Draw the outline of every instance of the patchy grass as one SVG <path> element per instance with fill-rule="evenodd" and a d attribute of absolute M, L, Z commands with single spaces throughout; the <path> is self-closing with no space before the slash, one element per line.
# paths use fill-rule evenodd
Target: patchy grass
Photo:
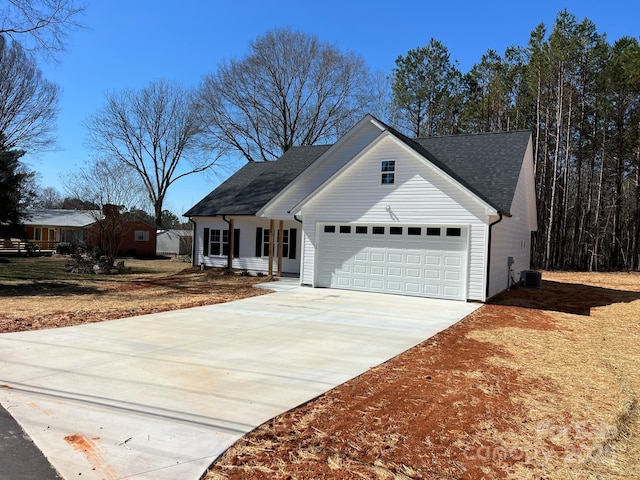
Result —
<path fill-rule="evenodd" d="M 183 263 L 166 260 L 126 260 L 125 265 L 131 269 L 131 273 L 114 275 L 84 275 L 67 273 L 64 265 L 69 261 L 63 257 L 15 257 L 0 263 L 0 332 L 8 332 L 60 327 L 196 306 L 219 303 L 267 293 L 263 290 L 252 288 L 254 284 L 268 281 L 268 277 L 246 277 L 238 275 L 226 275 L 221 269 L 198 270 Z"/>
<path fill-rule="evenodd" d="M 640 275 L 620 273 L 544 273 L 541 290 L 514 289 L 493 300 L 459 323 L 418 346 L 309 403 L 269 421 L 241 439 L 214 463 L 206 479 L 305 479 L 309 478 L 364 479 L 640 479 L 640 419 L 638 403 L 640 384 Z"/>

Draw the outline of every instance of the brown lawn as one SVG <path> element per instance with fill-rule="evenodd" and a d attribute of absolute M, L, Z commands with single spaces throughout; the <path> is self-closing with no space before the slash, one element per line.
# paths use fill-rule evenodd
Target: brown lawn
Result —
<path fill-rule="evenodd" d="M 209 269 L 202 271 L 187 264 L 168 260 L 126 260 L 124 265 L 131 269 L 131 273 L 119 275 L 75 275 L 66 273 L 64 269 L 67 259 L 52 257 L 10 258 L 8 263 L 0 263 L 0 332 L 21 331 L 68 326 L 217 303 L 269 293 L 265 290 L 253 288 L 254 284 L 267 281 L 267 277 L 228 275 L 221 269 Z"/>
<path fill-rule="evenodd" d="M 271 420 L 244 437 L 212 465 L 206 479 L 358 479 L 640 479 L 640 417 L 637 410 L 640 387 L 640 275 L 629 273 L 544 273 L 542 290 L 512 289 L 451 328 L 378 367 L 308 403 Z M 203 272 L 166 261 L 160 264 L 127 262 L 134 272 L 127 275 L 82 278 L 67 275 L 38 278 L 9 274 L 11 265 L 0 265 L 0 331 L 16 331 L 69 325 L 225 301 L 264 293 L 251 285 L 266 278 L 246 277 L 209 270 Z"/>
<path fill-rule="evenodd" d="M 205 479 L 472 479 L 640 479 L 640 419 L 637 412 L 640 384 L 640 274 L 591 273 L 544 273 L 542 290 L 514 289 L 484 306 L 458 324 L 384 364 L 302 406 L 269 421 L 241 439 L 214 464 Z"/>

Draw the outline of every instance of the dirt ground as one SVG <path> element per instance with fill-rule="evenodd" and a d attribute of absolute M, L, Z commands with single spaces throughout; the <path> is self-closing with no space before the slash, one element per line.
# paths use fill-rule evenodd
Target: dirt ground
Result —
<path fill-rule="evenodd" d="M 640 417 L 637 404 L 640 385 L 640 274 L 627 273 L 544 273 L 541 290 L 514 289 L 499 296 L 456 325 L 391 360 L 309 402 L 270 421 L 245 436 L 213 464 L 205 479 L 487 479 L 640 479 Z M 0 282 L 0 332 L 58 327 L 231 300 L 266 293 L 251 286 L 265 278 L 226 275 L 216 270 L 201 271 L 176 265 L 169 271 L 69 282 L 47 279 Z"/>
<path fill-rule="evenodd" d="M 514 289 L 484 306 L 458 324 L 380 366 L 302 406 L 269 421 L 241 439 L 214 464 L 205 479 L 503 479 L 640 479 L 640 420 L 638 416 L 638 393 L 640 389 L 640 274 L 584 274 L 544 272 L 541 290 Z"/>

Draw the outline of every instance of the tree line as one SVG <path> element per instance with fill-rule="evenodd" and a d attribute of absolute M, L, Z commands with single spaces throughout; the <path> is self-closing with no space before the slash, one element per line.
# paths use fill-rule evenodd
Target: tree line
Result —
<path fill-rule="evenodd" d="M 543 23 L 532 31 L 527 46 L 508 48 L 502 56 L 490 49 L 467 73 L 462 74 L 450 60 L 446 47 L 436 40 L 397 59 L 392 78 L 392 118 L 414 136 L 487 132 L 523 129 L 532 131 L 539 228 L 532 241 L 533 264 L 538 268 L 592 270 L 611 269 L 638 270 L 640 265 L 640 46 L 637 38 L 622 37 L 611 44 L 589 19 L 579 21 L 567 11 L 559 13 L 550 32 Z"/>
<path fill-rule="evenodd" d="M 532 31 L 527 45 L 510 47 L 502 54 L 489 49 L 468 72 L 461 72 L 444 44 L 435 39 L 398 57 L 391 72 L 371 72 L 360 55 L 338 49 L 315 36 L 288 28 L 272 29 L 251 42 L 245 56 L 223 61 L 193 89 L 167 80 L 154 81 L 144 88 L 108 93 L 102 106 L 84 123 L 94 154 L 65 186 L 71 196 L 99 204 L 110 203 L 137 209 L 149 204 L 156 224 L 161 225 L 167 191 L 179 178 L 212 170 L 223 160 L 235 155 L 248 161 L 276 160 L 291 146 L 334 142 L 368 112 L 413 137 L 526 129 L 532 132 L 539 228 L 532 241 L 533 265 L 547 269 L 638 269 L 640 247 L 640 48 L 637 37 L 623 37 L 611 43 L 588 18 L 580 21 L 564 10 L 549 30 L 543 23 Z M 31 57 L 24 57 L 16 29 L 0 33 L 0 96 L 9 78 L 6 58 L 21 59 L 29 68 L 18 69 L 35 88 L 20 101 L 40 106 L 45 114 L 31 129 L 12 129 L 11 109 L 0 110 L 0 145 L 14 166 L 22 154 L 47 144 L 58 88 L 43 80 Z M 24 5 L 62 4 L 72 19 L 79 13 L 71 0 L 47 0 L 39 2 L 12 2 Z M 14 132 L 34 131 L 39 127 L 42 133 L 20 141 L 8 142 Z M 60 49 L 63 30 L 58 27 L 53 38 L 54 52 Z M 14 183 L 25 180 L 20 175 L 12 177 Z"/>

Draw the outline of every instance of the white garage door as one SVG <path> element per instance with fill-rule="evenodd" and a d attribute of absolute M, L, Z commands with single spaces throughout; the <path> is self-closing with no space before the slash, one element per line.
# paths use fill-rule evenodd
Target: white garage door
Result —
<path fill-rule="evenodd" d="M 322 224 L 317 226 L 319 230 L 315 286 L 462 300 L 466 300 L 466 279 L 468 228 L 461 226 L 364 225 Z"/>

